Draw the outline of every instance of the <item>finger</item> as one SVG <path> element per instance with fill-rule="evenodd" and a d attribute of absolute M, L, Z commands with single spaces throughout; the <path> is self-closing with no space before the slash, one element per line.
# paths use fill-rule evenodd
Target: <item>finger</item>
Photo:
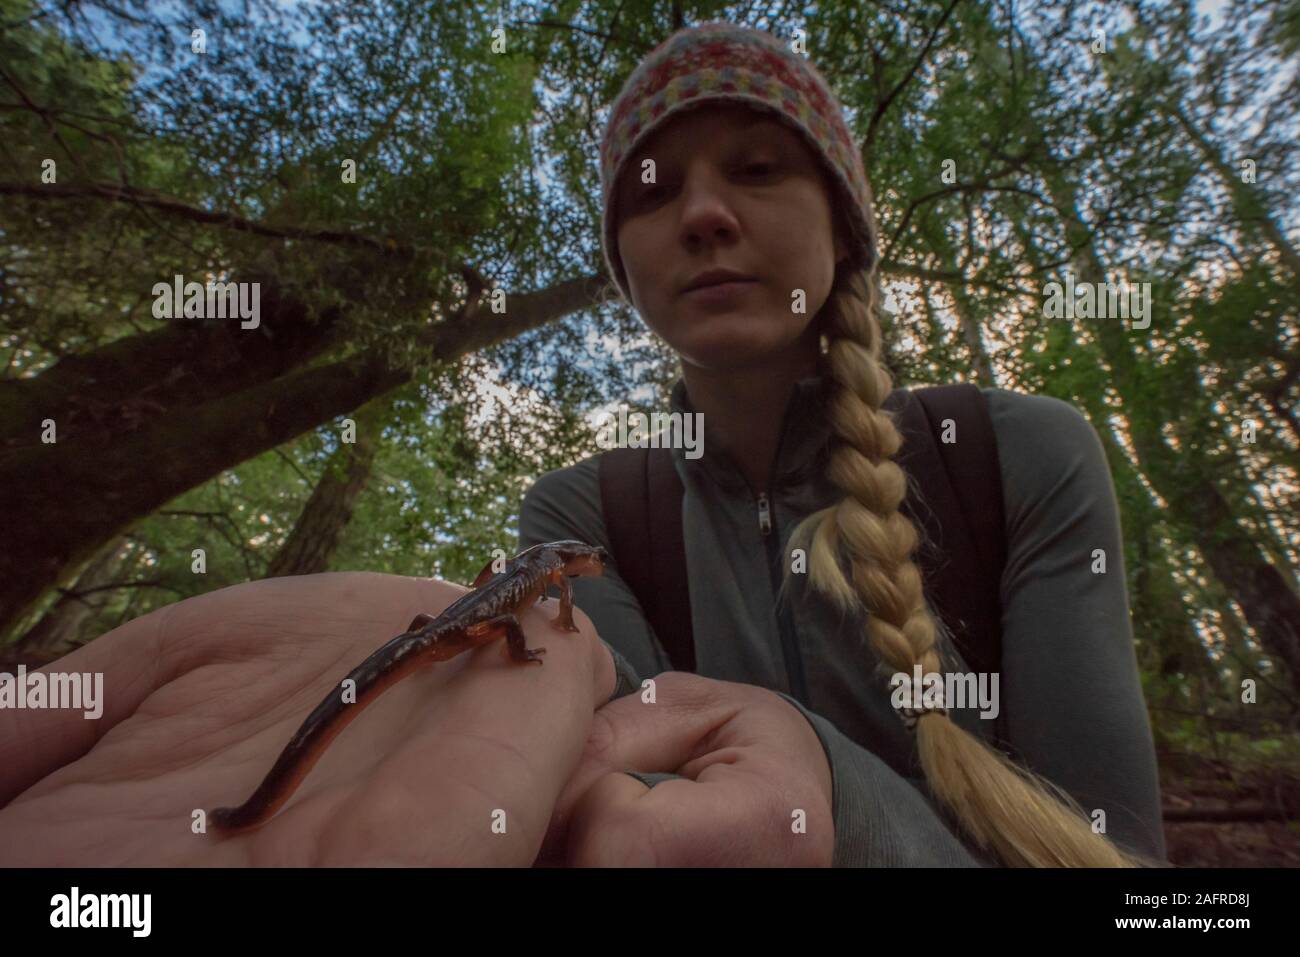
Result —
<path fill-rule="evenodd" d="M 626 773 L 609 773 L 599 777 L 574 805 L 574 823 L 564 856 L 564 863 L 571 867 L 633 866 L 652 867 L 657 865 L 653 842 L 641 840 L 625 841 L 629 830 L 621 828 L 616 830 L 604 827 L 607 820 L 626 820 L 631 814 L 633 805 L 653 790 Z"/>
<path fill-rule="evenodd" d="M 644 694 L 629 694 L 605 705 L 596 712 L 583 760 L 558 798 L 543 852 L 553 856 L 564 846 L 575 803 L 605 774 L 627 770 L 682 773 L 688 768 L 696 778 L 712 761 L 728 759 L 727 753 L 716 752 L 717 734 L 734 716 L 745 699 L 745 686 L 715 681 L 684 672 L 667 672 L 655 677 L 654 702 L 647 701 Z"/>
<path fill-rule="evenodd" d="M 783 824 L 758 782 L 744 780 L 744 773 L 728 768 L 724 775 L 705 782 L 682 780 L 664 782 L 651 789 L 624 773 L 603 775 L 576 803 L 566 851 L 568 866 L 609 867 L 664 867 L 733 866 L 757 863 L 755 855 L 766 850 L 771 860 L 762 863 L 780 863 L 789 857 L 777 829 Z"/>
<path fill-rule="evenodd" d="M 78 674 L 90 675 L 89 687 L 96 690 L 98 717 L 87 717 L 89 709 L 53 708 L 0 709 L 0 807 L 5 805 L 44 776 L 87 753 L 112 727 L 135 711 L 141 701 L 158 686 L 162 656 L 159 651 L 173 606 L 167 606 L 125 624 L 89 644 L 37 670 L 48 682 L 53 675 Z"/>
<path fill-rule="evenodd" d="M 544 844 L 533 864 L 534 867 L 555 867 L 588 866 L 584 864 L 575 864 L 570 858 L 569 831 L 556 829 L 552 821 L 552 826 L 548 831 Z M 607 775 L 598 779 L 588 791 L 588 795 L 612 778 L 621 778 L 637 786 L 636 790 L 623 785 L 629 798 L 647 794 L 651 789 L 637 777 L 621 772 Z M 575 821 L 581 819 L 585 810 L 582 803 L 587 794 L 578 797 L 572 815 Z M 617 799 L 623 791 L 613 791 L 610 796 L 618 803 L 623 803 Z"/>

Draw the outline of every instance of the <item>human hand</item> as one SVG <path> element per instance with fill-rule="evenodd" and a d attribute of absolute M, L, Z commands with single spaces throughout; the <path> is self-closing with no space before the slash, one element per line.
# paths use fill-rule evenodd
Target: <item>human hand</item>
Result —
<path fill-rule="evenodd" d="M 41 671 L 103 673 L 103 715 L 95 721 L 69 710 L 0 710 L 0 805 L 0 866 L 251 865 L 455 865 L 528 866 L 537 855 L 553 803 L 580 759 L 596 705 L 607 700 L 615 684 L 614 665 L 588 618 L 575 608 L 576 634 L 553 629 L 554 602 L 518 614 L 530 649 L 547 648 L 543 666 L 508 661 L 502 639 L 414 673 L 384 693 L 339 735 L 281 811 L 255 831 L 192 833 L 193 811 L 240 803 L 250 795 L 305 717 L 357 663 L 406 627 L 418 612 L 437 615 L 466 589 L 431 579 L 353 572 L 269 579 L 237 585 L 161 608 L 108 633 Z M 505 834 L 492 829 L 496 809 L 505 811 Z"/>
<path fill-rule="evenodd" d="M 598 709 L 581 763 L 560 796 L 536 866 L 831 866 L 834 846 L 832 774 L 819 738 L 805 716 L 778 695 L 757 686 L 713 680 L 682 672 L 666 672 L 655 678 L 657 703 L 644 703 L 641 692 L 624 696 Z M 651 789 L 622 771 L 673 772 L 691 779 L 666 781 Z M 806 833 L 795 831 L 800 809 L 805 813 Z"/>

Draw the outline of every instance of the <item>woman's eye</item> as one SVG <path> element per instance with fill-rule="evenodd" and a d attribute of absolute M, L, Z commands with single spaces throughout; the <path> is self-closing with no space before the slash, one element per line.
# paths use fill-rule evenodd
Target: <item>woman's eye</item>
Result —
<path fill-rule="evenodd" d="M 741 176 L 749 178 L 767 178 L 777 174 L 779 170 L 779 163 L 766 161 L 741 164 L 737 169 Z M 638 204 L 654 204 L 664 199 L 671 190 L 669 184 L 659 183 L 647 187 L 634 194 L 634 201 Z"/>

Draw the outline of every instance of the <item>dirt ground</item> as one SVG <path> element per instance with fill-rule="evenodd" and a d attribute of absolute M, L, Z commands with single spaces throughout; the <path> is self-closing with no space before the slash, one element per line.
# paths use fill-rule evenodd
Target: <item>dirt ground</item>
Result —
<path fill-rule="evenodd" d="M 1177 866 L 1226 867 L 1300 867 L 1300 833 L 1294 823 L 1289 825 L 1282 822 L 1220 823 L 1172 822 L 1165 825 L 1165 833 L 1169 860 Z"/>
<path fill-rule="evenodd" d="M 1177 866 L 1228 867 L 1300 867 L 1300 778 L 1286 771 L 1247 775 L 1227 773 L 1212 778 L 1201 776 L 1162 781 L 1163 804 L 1166 810 L 1165 833 L 1169 861 Z M 1206 809 L 1261 807 L 1289 810 L 1291 821 L 1174 821 L 1168 819 L 1170 809 L 1190 808 Z"/>

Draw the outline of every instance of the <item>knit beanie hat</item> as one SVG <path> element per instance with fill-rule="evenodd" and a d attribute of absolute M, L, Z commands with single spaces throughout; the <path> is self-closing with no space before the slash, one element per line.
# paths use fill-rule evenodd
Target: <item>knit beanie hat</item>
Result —
<path fill-rule="evenodd" d="M 627 280 L 617 248 L 616 225 L 611 209 L 613 188 L 628 157 L 645 138 L 675 115 L 708 103 L 732 102 L 771 112 L 800 133 L 831 174 L 841 197 L 831 206 L 842 209 L 854 236 L 849 252 L 851 265 L 865 270 L 876 260 L 877 248 L 872 196 L 858 149 L 846 125 L 839 102 L 814 66 L 784 43 L 766 32 L 719 21 L 679 30 L 654 49 L 632 72 L 614 103 L 600 150 L 602 191 L 602 239 L 606 263 L 624 298 L 630 302 Z"/>

